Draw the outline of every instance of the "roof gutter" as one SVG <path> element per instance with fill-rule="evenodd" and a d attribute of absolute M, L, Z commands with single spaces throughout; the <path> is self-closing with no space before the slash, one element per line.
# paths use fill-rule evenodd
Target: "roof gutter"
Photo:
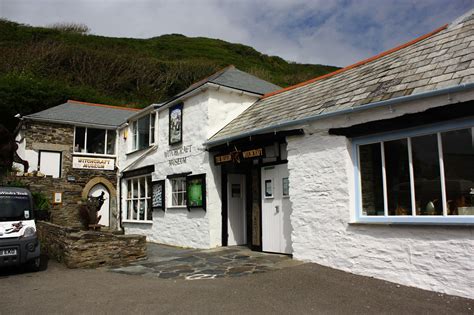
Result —
<path fill-rule="evenodd" d="M 116 129 L 120 126 L 116 125 L 96 124 L 86 123 L 76 122 L 67 120 L 63 120 L 45 119 L 28 116 L 24 116 L 23 118 L 27 120 L 37 121 L 41 122 L 54 123 L 62 124 L 79 126 L 84 127 L 102 127 L 105 129 Z"/>
<path fill-rule="evenodd" d="M 339 111 L 309 116 L 307 117 L 289 121 L 285 121 L 277 124 L 261 128 L 255 129 L 235 135 L 216 139 L 217 140 L 206 141 L 204 144 L 207 148 L 250 136 L 268 132 L 276 131 L 277 129 L 281 129 L 324 119 L 341 115 L 356 113 L 375 108 L 383 107 L 416 100 L 453 93 L 466 91 L 474 88 L 474 82 L 459 85 L 438 90 L 429 91 L 382 101 L 371 103 L 364 105 Z"/>

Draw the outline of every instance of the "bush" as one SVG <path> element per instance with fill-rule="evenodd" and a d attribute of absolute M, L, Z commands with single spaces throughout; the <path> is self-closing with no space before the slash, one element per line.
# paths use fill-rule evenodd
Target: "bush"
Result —
<path fill-rule="evenodd" d="M 49 28 L 57 30 L 64 32 L 71 33 L 84 34 L 82 35 L 89 33 L 90 29 L 87 25 L 79 23 L 70 23 L 65 22 L 61 23 L 58 23 L 50 25 Z"/>
<path fill-rule="evenodd" d="M 34 200 L 35 209 L 39 211 L 49 211 L 51 206 L 49 200 L 44 193 L 40 192 L 32 192 L 33 202 Z"/>

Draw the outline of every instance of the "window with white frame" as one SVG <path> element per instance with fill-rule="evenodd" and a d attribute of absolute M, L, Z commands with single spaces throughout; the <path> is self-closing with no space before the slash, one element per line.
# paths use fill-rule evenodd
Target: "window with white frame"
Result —
<path fill-rule="evenodd" d="M 391 136 L 383 137 L 378 141 L 372 139 L 368 141 L 360 140 L 355 141 L 358 155 L 359 199 L 358 205 L 359 209 L 357 214 L 360 221 L 389 222 L 447 222 L 460 223 L 473 222 L 474 216 L 474 128 L 468 123 L 466 128 L 441 128 L 409 133 L 405 136 L 395 137 Z"/>
<path fill-rule="evenodd" d="M 74 153 L 87 153 L 92 154 L 111 155 L 115 155 L 116 131 L 114 130 L 110 130 L 95 128 L 75 127 L 74 146 Z"/>
<path fill-rule="evenodd" d="M 175 207 L 186 206 L 186 177 L 176 177 L 178 178 L 174 178 L 170 179 L 171 185 L 171 206 Z"/>
<path fill-rule="evenodd" d="M 126 206 L 127 210 L 126 219 L 128 221 L 152 221 L 151 186 L 151 176 L 142 176 L 138 177 L 132 178 L 126 180 L 127 184 L 127 191 Z"/>
<path fill-rule="evenodd" d="M 155 143 L 155 133 L 156 113 L 154 112 L 141 118 L 131 123 L 132 145 L 132 150 L 140 150 L 146 148 Z"/>

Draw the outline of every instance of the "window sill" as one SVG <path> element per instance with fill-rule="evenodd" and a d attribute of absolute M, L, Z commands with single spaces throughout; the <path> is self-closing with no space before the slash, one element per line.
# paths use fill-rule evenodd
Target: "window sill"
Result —
<path fill-rule="evenodd" d="M 359 226 L 357 225 L 364 226 L 440 226 L 438 227 L 445 226 L 468 227 L 474 227 L 474 223 L 473 219 L 468 219 L 464 222 L 459 222 L 451 221 L 453 222 L 445 221 L 439 221 L 437 222 L 433 221 L 429 221 L 421 222 L 423 221 L 415 222 L 400 222 L 366 221 L 361 220 L 357 221 L 349 222 L 349 225 L 354 226 Z"/>
<path fill-rule="evenodd" d="M 153 221 L 149 220 L 122 220 L 122 223 L 126 223 L 139 224 L 153 224 Z"/>
<path fill-rule="evenodd" d="M 73 156 L 84 156 L 97 157 L 112 158 L 116 158 L 116 155 L 102 154 L 89 153 L 81 152 L 73 152 Z"/>
<path fill-rule="evenodd" d="M 188 209 L 186 205 L 182 206 L 169 206 L 165 209 L 169 210 L 167 209 L 172 210 L 178 210 L 183 209 L 181 210 L 186 210 Z"/>

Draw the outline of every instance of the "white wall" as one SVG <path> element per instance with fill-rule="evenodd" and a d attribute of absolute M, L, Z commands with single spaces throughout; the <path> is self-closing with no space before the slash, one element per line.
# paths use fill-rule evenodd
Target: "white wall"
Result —
<path fill-rule="evenodd" d="M 31 150 L 27 150 L 26 147 L 26 143 L 27 139 L 22 137 L 24 136 L 22 132 L 23 131 L 20 131 L 17 136 L 15 140 L 20 142 L 18 143 L 18 147 L 17 152 L 18 156 L 24 160 L 28 161 L 29 165 L 29 167 L 27 171 L 30 172 L 37 171 L 39 155 L 37 151 Z M 17 168 L 23 171 L 23 165 L 19 163 L 14 162 L 13 165 Z"/>
<path fill-rule="evenodd" d="M 204 149 L 203 144 L 213 133 L 219 130 L 233 118 L 249 106 L 255 100 L 247 96 L 222 90 L 217 91 L 208 89 L 184 100 L 183 115 L 183 144 L 169 146 L 168 134 L 169 112 L 168 108 L 158 110 L 158 124 L 157 149 L 132 166 L 133 170 L 148 165 L 155 165 L 155 171 L 152 176 L 153 180 L 163 180 L 168 175 L 190 172 L 194 174 L 206 174 L 207 202 L 207 211 L 194 209 L 189 212 L 186 208 L 170 208 L 171 200 L 171 190 L 170 181 L 166 179 L 166 202 L 167 208 L 165 212 L 158 210 L 153 211 L 153 224 L 139 223 L 123 223 L 126 233 L 133 233 L 146 235 L 148 240 L 165 244 L 197 248 L 209 248 L 221 245 L 222 218 L 221 213 L 221 178 L 220 167 L 215 167 L 212 156 Z M 122 169 L 138 158 L 144 151 L 132 154 L 124 155 L 119 158 Z M 184 153 L 174 157 L 166 157 L 167 150 L 191 146 L 190 152 Z M 186 162 L 179 165 L 171 165 L 169 160 L 186 157 Z M 126 204 L 122 201 L 123 218 L 126 218 Z M 121 148 L 126 148 L 126 143 L 121 135 Z M 125 196 L 125 181 L 122 185 L 123 192 L 121 195 Z"/>
<path fill-rule="evenodd" d="M 343 136 L 328 136 L 328 128 L 348 126 L 371 120 L 394 117 L 409 112 L 418 112 L 431 107 L 449 103 L 448 97 L 440 97 L 422 101 L 408 103 L 394 107 L 374 110 L 360 114 L 328 119 L 303 126 L 306 135 L 288 138 L 288 155 L 291 187 L 290 192 L 292 207 L 291 221 L 293 230 L 292 235 L 294 258 L 313 262 L 354 273 L 378 278 L 420 288 L 474 298 L 474 227 L 358 225 L 350 224 L 355 210 L 354 199 L 355 190 L 350 141 Z M 452 101 L 474 99 L 474 93 L 465 93 L 461 95 L 451 95 Z"/>
<path fill-rule="evenodd" d="M 257 97 L 250 96 L 237 91 L 228 93 L 218 90 L 211 89 L 209 92 L 208 111 L 209 126 L 207 135 L 208 139 L 216 133 L 245 110 L 257 100 Z"/>

